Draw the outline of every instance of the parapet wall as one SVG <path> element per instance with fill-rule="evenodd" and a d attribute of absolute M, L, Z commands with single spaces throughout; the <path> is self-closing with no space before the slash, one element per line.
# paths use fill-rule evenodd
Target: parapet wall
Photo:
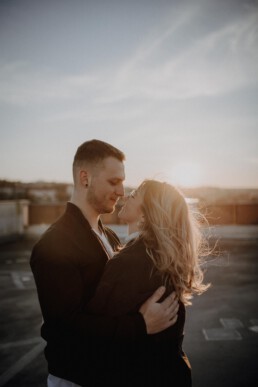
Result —
<path fill-rule="evenodd" d="M 222 205 L 210 205 L 202 208 L 201 211 L 205 216 L 211 225 L 229 225 L 240 224 L 238 225 L 258 224 L 258 204 L 229 204 L 225 205 L 221 204 Z M 29 204 L 29 225 L 46 224 L 50 224 L 57 220 L 63 213 L 65 209 L 65 204 Z M 117 210 L 112 214 L 106 214 L 102 216 L 103 222 L 107 224 L 122 224 L 117 215 Z"/>
<path fill-rule="evenodd" d="M 64 213 L 66 205 L 61 203 L 56 203 L 58 204 L 30 204 L 29 209 L 29 225 L 47 224 L 51 224 L 54 222 Z"/>
<path fill-rule="evenodd" d="M 66 203 L 46 204 L 31 204 L 26 200 L 5 200 L 0 202 L 0 243 L 16 239 L 24 235 L 37 235 L 42 233 L 49 225 L 53 223 L 65 212 Z M 201 211 L 205 216 L 210 226 L 223 225 L 258 225 L 258 204 L 240 204 L 222 205 L 210 205 L 202 208 Z M 122 224 L 118 217 L 118 209 L 111 214 L 106 214 L 102 216 L 102 220 L 105 224 L 120 225 Z"/>
<path fill-rule="evenodd" d="M 23 235 L 25 229 L 28 225 L 28 213 L 29 201 L 25 200 L 2 200 L 0 203 L 0 242 L 5 242 Z"/>
<path fill-rule="evenodd" d="M 238 204 L 226 205 L 220 204 L 222 205 L 211 205 L 206 207 L 202 209 L 203 214 L 207 217 L 209 224 L 214 225 L 247 225 L 258 224 L 258 204 Z"/>

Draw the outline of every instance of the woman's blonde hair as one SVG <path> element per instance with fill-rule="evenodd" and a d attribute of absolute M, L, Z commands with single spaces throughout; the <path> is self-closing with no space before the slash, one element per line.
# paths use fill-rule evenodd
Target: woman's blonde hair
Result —
<path fill-rule="evenodd" d="M 137 189 L 143 196 L 142 211 L 143 209 L 144 219 L 140 226 L 140 230 L 148 253 L 158 270 L 171 280 L 174 286 L 179 299 L 186 305 L 191 304 L 190 300 L 194 293 L 200 294 L 204 292 L 210 285 L 203 284 L 203 273 L 200 267 L 200 260 L 207 252 L 197 220 L 187 203 L 182 193 L 172 185 L 153 180 L 145 180 Z"/>

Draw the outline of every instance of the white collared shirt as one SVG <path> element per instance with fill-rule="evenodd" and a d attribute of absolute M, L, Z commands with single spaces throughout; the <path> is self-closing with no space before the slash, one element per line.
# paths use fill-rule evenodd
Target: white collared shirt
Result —
<path fill-rule="evenodd" d="M 69 381 L 55 376 L 51 374 L 49 374 L 47 380 L 47 387 L 82 387 L 79 385 Z"/>
<path fill-rule="evenodd" d="M 115 252 L 114 251 L 107 238 L 103 232 L 102 233 L 95 231 L 97 230 L 92 229 L 97 236 L 101 241 L 102 242 L 110 260 L 112 258 Z"/>

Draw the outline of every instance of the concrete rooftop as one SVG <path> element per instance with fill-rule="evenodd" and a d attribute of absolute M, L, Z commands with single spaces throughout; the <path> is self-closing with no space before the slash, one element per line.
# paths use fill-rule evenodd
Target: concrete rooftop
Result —
<path fill-rule="evenodd" d="M 258 387 L 258 268 L 258 226 L 221 226 L 209 230 L 213 239 L 218 239 L 218 248 L 221 252 L 216 256 L 210 257 L 205 265 L 205 282 L 211 282 L 212 286 L 206 293 L 193 299 L 193 305 L 187 308 L 187 320 L 185 328 L 184 349 L 188 356 L 192 365 L 193 381 L 193 387 Z M 29 255 L 34 241 L 26 239 L 21 241 L 0 246 L 0 292 L 1 302 L 0 319 L 1 323 L 0 328 L 1 343 L 0 348 L 0 386 L 13 387 L 41 387 L 46 386 L 47 369 L 43 353 L 44 343 L 39 336 L 41 317 L 34 284 L 29 265 Z M 125 228 L 120 230 L 121 236 L 125 233 Z"/>

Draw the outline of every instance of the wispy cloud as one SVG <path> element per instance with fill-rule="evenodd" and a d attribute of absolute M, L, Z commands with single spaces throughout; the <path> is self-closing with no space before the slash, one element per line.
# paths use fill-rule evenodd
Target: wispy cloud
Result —
<path fill-rule="evenodd" d="M 256 67 L 258 60 L 258 10 L 250 10 L 241 18 L 235 19 L 223 27 L 198 37 L 183 47 L 179 47 L 176 40 L 186 30 L 190 31 L 198 13 L 199 8 L 189 6 L 186 11 L 171 16 L 169 26 L 156 28 L 156 34 L 152 33 L 152 38 L 147 40 L 143 39 L 131 57 L 122 60 L 122 64 L 106 70 L 104 66 L 94 73 L 85 72 L 71 76 L 56 72 L 50 69 L 42 68 L 34 69 L 29 63 L 19 62 L 0 65 L 0 101 L 25 106 L 32 106 L 36 104 L 60 104 L 70 102 L 72 111 L 85 117 L 87 110 L 87 119 L 93 120 L 103 116 L 111 115 L 115 112 L 110 108 L 104 107 L 113 104 L 115 108 L 122 101 L 139 101 L 181 99 L 225 94 L 234 90 L 251 85 L 258 84 L 258 75 Z M 79 101 L 79 107 L 76 107 L 75 101 Z M 158 60 L 162 51 L 162 60 Z M 135 106 L 136 112 L 131 114 L 139 114 Z"/>
<path fill-rule="evenodd" d="M 48 69 L 38 69 L 32 68 L 30 64 L 23 62 L 16 62 L 14 63 L 4 64 L 0 65 L 0 100 L 7 103 L 21 105 L 23 106 L 41 103 L 53 103 L 53 100 L 58 101 L 72 100 L 75 98 L 79 98 L 94 90 L 97 91 L 99 87 L 99 81 L 96 76 L 89 74 L 66 76 L 52 71 Z"/>
<path fill-rule="evenodd" d="M 110 79 L 103 93 L 101 101 L 114 102 L 120 99 L 129 98 L 168 99 L 178 99 L 212 95 L 218 95 L 230 92 L 239 88 L 253 85 L 258 83 L 258 74 L 256 69 L 258 56 L 258 32 L 257 28 L 258 12 L 247 13 L 245 18 L 236 20 L 222 28 L 203 36 L 193 43 L 191 47 L 187 47 L 178 54 L 169 54 L 163 62 L 153 65 L 157 60 L 161 46 L 169 52 L 169 39 L 173 39 L 173 33 L 177 28 L 182 27 L 182 33 L 186 23 L 192 24 L 189 17 L 177 24 L 175 28 L 160 32 L 160 36 L 156 38 L 151 46 L 144 49 L 141 52 L 137 51 L 134 57 L 129 59 L 128 63 L 120 68 L 115 74 L 110 74 Z"/>

